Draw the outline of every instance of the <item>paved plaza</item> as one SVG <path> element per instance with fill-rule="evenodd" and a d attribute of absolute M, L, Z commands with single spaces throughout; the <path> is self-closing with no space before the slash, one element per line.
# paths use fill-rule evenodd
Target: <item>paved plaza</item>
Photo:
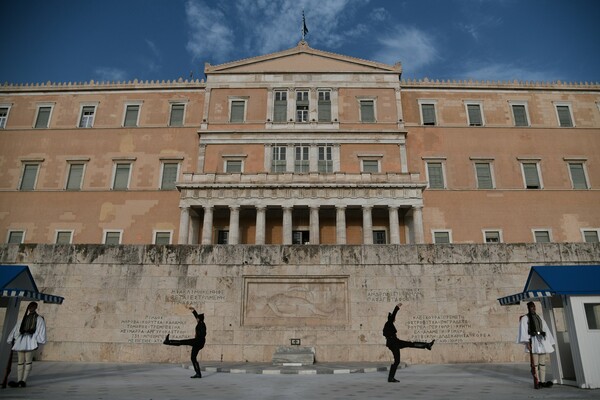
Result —
<path fill-rule="evenodd" d="M 304 400 L 331 399 L 473 399 L 481 400 L 511 399 L 600 399 L 600 390 L 588 390 L 567 386 L 556 385 L 550 389 L 533 390 L 527 364 L 475 364 L 411 365 L 399 370 L 396 375 L 400 383 L 387 383 L 387 371 L 382 370 L 382 364 L 316 364 L 310 367 L 297 368 L 291 367 L 277 368 L 264 364 L 204 364 L 203 379 L 189 379 L 194 372 L 180 365 L 161 364 L 67 363 L 42 361 L 35 363 L 26 388 L 8 388 L 0 390 L 0 399 L 84 399 L 88 400 L 141 399 L 151 400 L 174 399 L 300 399 Z"/>

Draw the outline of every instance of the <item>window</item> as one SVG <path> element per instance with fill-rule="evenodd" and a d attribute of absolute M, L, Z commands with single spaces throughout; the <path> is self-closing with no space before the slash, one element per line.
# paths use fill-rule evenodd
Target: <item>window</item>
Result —
<path fill-rule="evenodd" d="M 318 122 L 331 122 L 331 90 L 318 90 Z"/>
<path fill-rule="evenodd" d="M 445 189 L 445 184 L 443 168 L 443 164 L 440 160 L 435 162 L 427 162 L 427 177 L 429 184 L 429 188 L 434 189 Z"/>
<path fill-rule="evenodd" d="M 309 91 L 296 91 L 296 122 L 308 122 L 309 117 L 308 113 L 309 107 Z"/>
<path fill-rule="evenodd" d="M 587 323 L 588 325 L 588 329 L 593 330 L 600 330 L 600 303 L 584 303 L 584 308 L 586 316 Z"/>
<path fill-rule="evenodd" d="M 501 232 L 499 231 L 484 231 L 484 242 L 487 243 L 501 243 L 502 241 Z"/>
<path fill-rule="evenodd" d="M 525 189 L 542 189 L 540 178 L 538 167 L 538 162 L 523 162 L 522 167 L 525 184 Z"/>
<path fill-rule="evenodd" d="M 104 234 L 104 243 L 102 244 L 109 245 L 119 245 L 121 242 L 121 231 L 105 231 Z"/>
<path fill-rule="evenodd" d="M 373 230 L 373 244 L 387 244 L 386 234 L 386 230 Z"/>
<path fill-rule="evenodd" d="M 513 103 L 515 104 L 511 104 L 513 115 L 514 125 L 520 127 L 524 127 L 529 126 L 529 121 L 526 104 L 525 103 L 521 104 Z"/>
<path fill-rule="evenodd" d="M 286 171 L 286 146 L 272 146 L 272 173 L 281 173 Z"/>
<path fill-rule="evenodd" d="M 375 117 L 374 100 L 360 100 L 360 114 L 361 122 L 366 123 L 371 123 L 375 122 Z"/>
<path fill-rule="evenodd" d="M 287 118 L 287 91 L 274 91 L 275 98 L 274 103 L 274 113 L 273 117 L 275 122 L 281 123 L 286 122 Z"/>
<path fill-rule="evenodd" d="M 484 124 L 481 104 L 477 103 L 466 103 L 467 110 L 468 122 L 469 126 L 483 126 Z"/>
<path fill-rule="evenodd" d="M 240 123 L 244 122 L 245 118 L 245 100 L 231 100 L 230 105 L 230 122 L 235 123 Z"/>
<path fill-rule="evenodd" d="M 362 161 L 362 172 L 365 173 L 378 173 L 380 172 L 379 167 L 379 160 L 365 159 L 363 160 Z"/>
<path fill-rule="evenodd" d="M 491 162 L 475 162 L 475 169 L 477 181 L 477 189 L 493 189 L 493 182 L 491 168 Z"/>
<path fill-rule="evenodd" d="M 6 106 L 0 105 L 0 129 L 4 129 L 6 127 L 6 123 L 8 118 L 8 115 L 10 107 Z"/>
<path fill-rule="evenodd" d="M 435 244 L 447 244 L 451 243 L 451 232 L 449 231 L 433 231 L 433 240 Z"/>
<path fill-rule="evenodd" d="M 309 244 L 310 242 L 310 235 L 308 230 L 296 230 L 292 232 L 292 244 Z"/>
<path fill-rule="evenodd" d="M 229 231 L 227 230 L 218 230 L 217 233 L 217 244 L 228 244 L 228 237 Z"/>
<path fill-rule="evenodd" d="M 295 146 L 295 167 L 294 171 L 297 173 L 305 173 L 309 172 L 309 146 Z"/>
<path fill-rule="evenodd" d="M 573 189 L 588 189 L 588 186 L 583 162 L 568 162 L 569 170 Z"/>
<path fill-rule="evenodd" d="M 184 118 L 185 104 L 181 103 L 172 103 L 171 105 L 171 109 L 169 122 L 169 126 L 183 126 L 184 124 Z"/>
<path fill-rule="evenodd" d="M 228 173 L 242 173 L 243 171 L 243 161 L 241 160 L 226 160 L 225 163 L 225 172 Z"/>
<path fill-rule="evenodd" d="M 23 166 L 23 172 L 19 188 L 21 191 L 34 190 L 36 184 L 39 167 L 39 163 L 25 163 Z"/>
<path fill-rule="evenodd" d="M 116 163 L 114 173 L 113 185 L 112 190 L 127 190 L 129 185 L 131 167 L 131 163 Z"/>
<path fill-rule="evenodd" d="M 435 102 L 420 102 L 422 125 L 427 125 L 434 126 L 437 124 L 436 117 Z"/>
<path fill-rule="evenodd" d="M 51 114 L 52 110 L 52 106 L 40 106 L 39 105 L 35 124 L 35 128 L 48 128 Z"/>
<path fill-rule="evenodd" d="M 20 244 L 24 242 L 25 232 L 23 231 L 10 231 L 8 232 L 7 243 L 10 244 Z"/>
<path fill-rule="evenodd" d="M 550 230 L 533 230 L 534 237 L 535 243 L 547 243 L 551 242 Z"/>
<path fill-rule="evenodd" d="M 333 169 L 332 146 L 318 146 L 318 172 L 325 173 L 333 173 Z"/>
<path fill-rule="evenodd" d="M 138 104 L 128 104 L 130 105 L 126 105 L 124 124 L 125 127 L 137 127 L 138 125 L 140 105 Z"/>
<path fill-rule="evenodd" d="M 71 244 L 72 240 L 72 236 L 73 232 L 71 231 L 56 231 L 56 238 L 55 243 L 58 244 Z"/>
<path fill-rule="evenodd" d="M 176 182 L 178 177 L 179 163 L 175 162 L 162 162 L 162 170 L 161 183 L 160 190 L 171 190 L 176 189 Z"/>
<path fill-rule="evenodd" d="M 90 128 L 93 126 L 96 106 L 82 106 L 81 110 L 81 114 L 79 123 L 79 127 L 82 128 Z"/>
<path fill-rule="evenodd" d="M 152 244 L 159 245 L 170 245 L 171 243 L 171 232 L 169 231 L 155 231 L 154 234 L 154 243 Z"/>
<path fill-rule="evenodd" d="M 589 243 L 599 243 L 600 241 L 600 229 L 583 229 L 582 232 L 584 242 Z"/>
<path fill-rule="evenodd" d="M 566 104 L 556 104 L 556 111 L 559 124 L 560 127 L 574 127 L 571 111 L 570 105 Z"/>
<path fill-rule="evenodd" d="M 66 190 L 81 190 L 84 172 L 85 164 L 81 163 L 69 163 L 69 169 L 66 186 Z"/>

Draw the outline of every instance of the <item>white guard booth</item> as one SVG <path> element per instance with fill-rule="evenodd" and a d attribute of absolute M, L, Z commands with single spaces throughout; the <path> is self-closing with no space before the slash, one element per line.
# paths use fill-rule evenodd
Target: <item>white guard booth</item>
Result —
<path fill-rule="evenodd" d="M 577 386 L 581 388 L 596 389 L 600 388 L 600 265 L 579 265 L 575 266 L 532 266 L 523 292 L 497 299 L 504 306 L 518 305 L 522 301 L 540 300 L 543 312 L 543 316 L 556 339 L 555 351 L 552 355 L 552 374 L 555 383 Z"/>
<path fill-rule="evenodd" d="M 20 265 L 0 265 L 0 308 L 6 308 L 2 331 L 0 346 L 0 381 L 5 374 L 11 350 L 11 345 L 7 343 L 8 336 L 14 327 L 18 317 L 20 304 L 22 300 L 31 301 L 43 301 L 44 303 L 61 304 L 65 298 L 58 296 L 40 293 L 30 272 L 28 266 Z"/>

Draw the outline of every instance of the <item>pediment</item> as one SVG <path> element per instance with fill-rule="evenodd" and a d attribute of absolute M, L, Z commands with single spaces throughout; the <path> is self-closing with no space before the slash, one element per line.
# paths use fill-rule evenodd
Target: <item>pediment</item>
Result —
<path fill-rule="evenodd" d="M 213 66 L 207 63 L 204 70 L 207 75 L 216 74 L 274 73 L 390 73 L 401 74 L 401 63 L 393 65 L 385 64 L 313 49 L 305 42 L 301 41 L 296 47 L 276 53 L 241 60 Z"/>

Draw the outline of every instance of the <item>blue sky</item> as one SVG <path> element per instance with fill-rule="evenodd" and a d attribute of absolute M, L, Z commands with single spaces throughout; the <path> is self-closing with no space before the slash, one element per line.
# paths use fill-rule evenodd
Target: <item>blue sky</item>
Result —
<path fill-rule="evenodd" d="M 390 64 L 400 61 L 403 66 L 403 78 L 562 81 L 600 82 L 600 0 L 257 0 L 221 1 L 197 0 L 3 0 L 0 15 L 0 36 L 3 40 L 0 62 L 0 82 L 19 83 L 120 80 L 161 80 L 193 77 L 203 78 L 204 62 L 216 64 L 274 52 L 296 46 L 301 37 L 302 9 L 309 29 L 306 41 L 314 48 Z"/>

